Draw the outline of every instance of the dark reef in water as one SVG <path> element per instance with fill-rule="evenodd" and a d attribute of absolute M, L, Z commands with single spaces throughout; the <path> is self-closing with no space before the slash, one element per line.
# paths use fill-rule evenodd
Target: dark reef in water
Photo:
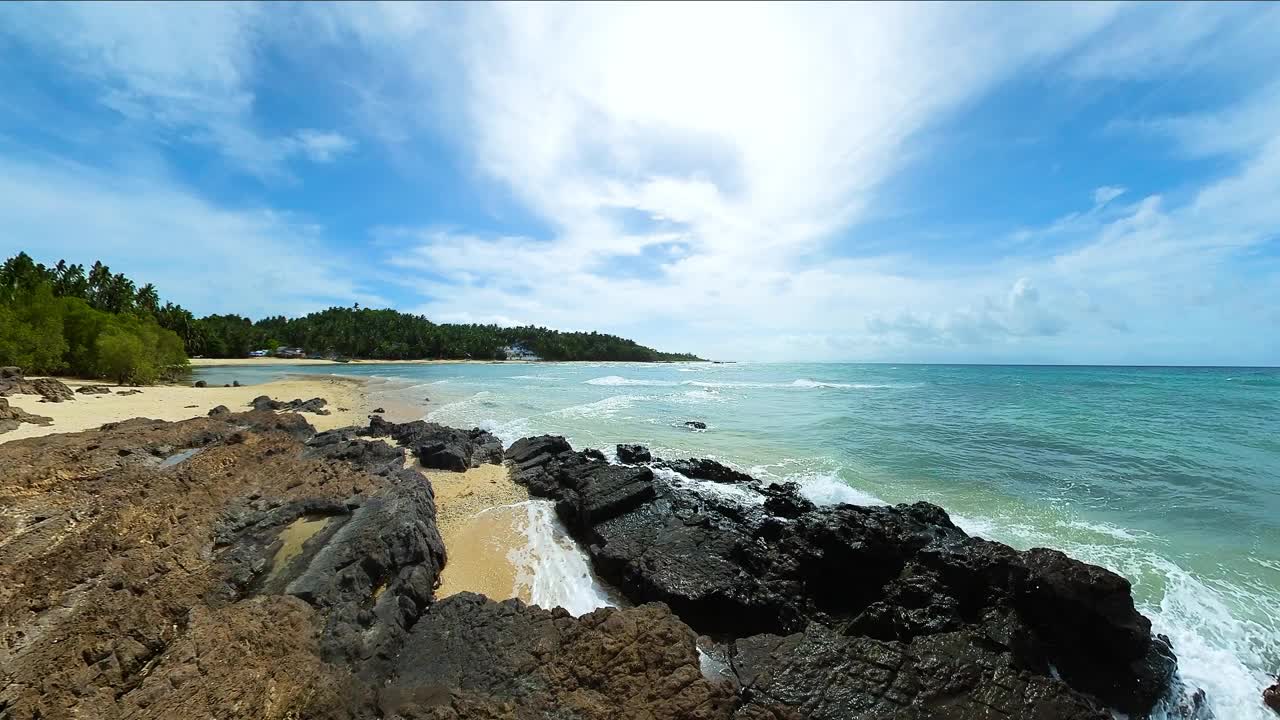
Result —
<path fill-rule="evenodd" d="M 94 431 L 0 444 L 0 504 L 10 509 L 0 530 L 0 718 L 405 718 L 798 720 L 802 718 L 1107 720 L 1113 707 L 1140 717 L 1168 692 L 1177 663 L 1166 639 L 1153 636 L 1122 577 L 1051 550 L 1019 551 L 965 534 L 935 505 L 815 507 L 793 483 L 771 486 L 711 460 L 655 460 L 641 445 L 618 449 L 626 465 L 609 464 L 598 451 L 574 451 L 562 437 L 525 438 L 506 450 L 488 432 L 384 421 L 317 434 L 298 414 L 222 412 L 176 424 L 136 419 Z M 555 500 L 558 515 L 604 579 L 635 606 L 582 615 L 465 593 L 438 600 L 434 592 L 447 561 L 430 482 L 405 466 L 409 453 L 440 468 L 507 462 L 530 493 Z M 745 503 L 693 485 L 718 482 L 759 500 Z"/>

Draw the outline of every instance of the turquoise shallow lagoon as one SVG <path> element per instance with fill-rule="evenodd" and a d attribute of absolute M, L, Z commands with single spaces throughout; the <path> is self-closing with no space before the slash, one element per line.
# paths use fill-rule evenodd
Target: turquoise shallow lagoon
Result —
<path fill-rule="evenodd" d="M 293 372 L 332 373 L 367 377 L 374 389 L 423 406 L 424 417 L 449 425 L 487 427 L 508 443 L 528 434 L 563 434 L 577 447 L 611 448 L 619 442 L 644 442 L 662 457 L 709 456 L 740 467 L 766 479 L 797 480 L 814 501 L 867 503 L 927 500 L 941 505 L 969 532 L 1020 547 L 1049 546 L 1115 570 L 1131 579 L 1140 607 L 1173 642 L 1185 681 L 1205 689 L 1218 718 L 1273 718 L 1258 698 L 1280 667 L 1280 370 L 1239 368 L 1123 368 L 996 366 L 789 364 L 505 364 L 208 368 L 197 375 L 212 382 L 259 382 Z M 683 427 L 689 419 L 707 423 L 705 433 Z"/>

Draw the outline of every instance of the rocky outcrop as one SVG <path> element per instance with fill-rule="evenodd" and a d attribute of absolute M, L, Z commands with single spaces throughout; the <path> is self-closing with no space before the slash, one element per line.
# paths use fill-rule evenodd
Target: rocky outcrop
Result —
<path fill-rule="evenodd" d="M 707 429 L 706 423 L 701 421 L 687 421 L 683 424 L 687 427 L 691 429 L 703 430 Z"/>
<path fill-rule="evenodd" d="M 612 720 L 616 718 L 679 718 L 693 720 L 728 719 L 737 704 L 730 683 L 707 680 L 700 673 L 695 634 L 663 605 L 647 605 L 624 610 L 606 608 L 575 618 L 563 609 L 547 610 L 511 599 L 499 603 L 471 593 L 462 593 L 436 603 L 415 627 L 397 663 L 394 678 L 380 694 L 380 710 L 388 716 L 410 718 L 476 718 Z"/>
<path fill-rule="evenodd" d="M 75 399 L 73 391 L 63 383 L 53 378 L 38 378 L 29 380 L 24 377 L 20 368 L 12 366 L 0 367 L 0 397 L 6 397 L 17 394 L 38 395 L 42 398 L 41 402 L 59 402 Z"/>
<path fill-rule="evenodd" d="M 486 463 L 499 464 L 503 461 L 503 447 L 500 440 L 486 431 L 476 428 L 469 430 L 461 430 L 419 420 L 407 423 L 395 423 L 387 421 L 379 416 L 371 416 L 367 435 L 374 437 L 388 437 L 411 451 L 423 467 L 460 472 Z"/>
<path fill-rule="evenodd" d="M 112 394 L 112 391 L 110 387 L 105 385 L 84 385 L 76 389 L 75 392 L 79 394 L 90 395 Z"/>
<path fill-rule="evenodd" d="M 46 426 L 52 423 L 52 418 L 31 414 L 17 407 L 10 405 L 7 399 L 0 397 L 0 433 L 4 433 L 18 428 L 21 423 L 29 423 Z"/>
<path fill-rule="evenodd" d="M 740 484 L 758 486 L 759 482 L 751 476 L 736 470 L 716 461 L 707 459 L 682 459 L 684 460 L 663 461 L 662 466 L 690 478 L 709 480 L 715 482 L 731 484 Z"/>
<path fill-rule="evenodd" d="M 646 463 L 651 461 L 652 457 L 648 448 L 643 445 L 635 444 L 618 444 L 616 447 L 616 454 L 619 462 L 633 465 Z"/>
<path fill-rule="evenodd" d="M 557 513 L 590 555 L 597 572 L 634 602 L 662 601 L 694 629 L 733 642 L 756 634 L 793 635 L 817 623 L 840 636 L 900 644 L 901 655 L 957 675 L 947 702 L 965 706 L 984 703 L 995 679 L 1011 672 L 1031 674 L 1011 684 L 1007 710 L 1015 716 L 1028 707 L 1016 698 L 1060 694 L 1056 676 L 1074 700 L 1053 707 L 1116 708 L 1131 714 L 1146 713 L 1167 690 L 1176 662 L 1166 639 L 1151 635 L 1149 620 L 1136 611 L 1126 579 L 1044 548 L 1024 552 L 968 535 L 953 524 L 943 509 L 926 503 L 888 507 L 813 507 L 794 487 L 778 486 L 756 493 L 759 482 L 730 469 L 701 462 L 668 465 L 715 479 L 728 478 L 751 499 L 697 491 L 682 475 L 656 476 L 646 468 L 612 466 L 570 449 L 563 438 L 543 437 L 517 441 L 508 452 L 517 479 L 536 495 L 557 499 Z M 877 691 L 864 688 L 857 703 L 873 701 Z M 1075 712 L 1043 717 L 1095 717 Z"/>
<path fill-rule="evenodd" d="M 314 398 L 305 401 L 298 399 L 287 401 L 281 401 L 275 400 L 265 395 L 254 398 L 250 403 L 251 408 L 260 411 L 264 410 L 298 412 L 306 412 L 319 415 L 329 415 L 329 411 L 324 408 L 327 402 L 324 398 Z"/>

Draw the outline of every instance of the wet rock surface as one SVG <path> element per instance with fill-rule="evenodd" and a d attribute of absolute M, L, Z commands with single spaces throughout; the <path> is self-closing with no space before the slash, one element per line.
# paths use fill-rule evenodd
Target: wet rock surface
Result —
<path fill-rule="evenodd" d="M 1280 676 L 1277 676 L 1277 682 L 1268 688 L 1263 693 L 1263 700 L 1266 705 L 1278 713 L 1280 713 Z"/>
<path fill-rule="evenodd" d="M 624 464 L 640 464 L 652 461 L 652 456 L 648 448 L 642 445 L 636 444 L 618 444 L 616 447 L 616 454 L 619 461 Z"/>
<path fill-rule="evenodd" d="M 1111 572 L 1042 548 L 1024 552 L 968 535 L 953 524 L 943 509 L 923 502 L 893 507 L 813 506 L 794 487 L 770 486 L 753 501 L 739 502 L 716 493 L 695 492 L 687 476 L 657 477 L 647 468 L 611 466 L 569 448 L 563 438 L 545 437 L 517 441 L 508 452 L 517 479 L 536 495 L 557 499 L 557 512 L 589 554 L 598 573 L 634 602 L 663 602 L 696 630 L 734 643 L 752 659 L 752 678 L 775 676 L 801 655 L 757 652 L 745 639 L 758 633 L 794 637 L 817 624 L 842 637 L 899 644 L 899 656 L 948 670 L 924 677 L 960 677 L 944 695 L 906 694 L 897 711 L 886 705 L 867 717 L 980 717 L 978 707 L 989 700 L 1015 718 L 1031 711 L 1028 698 L 1068 697 L 1036 717 L 1093 717 L 1104 706 L 1135 714 L 1146 712 L 1168 691 L 1176 662 L 1167 640 L 1151 635 L 1150 621 L 1135 610 L 1128 581 Z M 671 470 L 687 469 L 707 480 L 759 487 L 760 483 L 713 462 L 665 463 Z M 830 683 L 819 674 L 789 672 L 796 684 L 788 693 L 819 692 Z M 954 715 L 928 715 L 934 697 L 945 697 L 948 708 L 971 707 Z M 864 694 L 855 704 L 882 697 L 877 689 L 852 690 Z M 988 696 L 994 682 L 1009 691 L 997 701 Z"/>

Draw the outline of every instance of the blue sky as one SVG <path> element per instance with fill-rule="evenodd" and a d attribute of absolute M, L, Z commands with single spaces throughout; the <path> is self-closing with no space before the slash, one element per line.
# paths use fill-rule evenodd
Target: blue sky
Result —
<path fill-rule="evenodd" d="M 1280 365 L 1280 42 L 1280 4 L 724 5 L 105 4 L 0 5 L 0 252 L 26 250 L 44 262 L 102 260 L 199 313 L 295 314 L 355 302 L 424 313 L 435 320 L 513 323 L 616 332 L 657 347 L 726 359 Z"/>

